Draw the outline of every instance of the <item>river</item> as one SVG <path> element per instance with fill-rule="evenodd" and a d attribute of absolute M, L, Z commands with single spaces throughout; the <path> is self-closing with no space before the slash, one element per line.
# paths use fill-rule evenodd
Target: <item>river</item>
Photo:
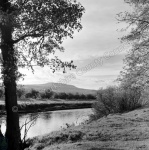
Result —
<path fill-rule="evenodd" d="M 75 109 L 71 110 L 67 110 L 55 111 L 38 113 L 34 113 L 22 115 L 20 117 L 20 127 L 26 123 L 24 122 L 28 122 L 30 121 L 32 122 L 28 123 L 26 127 L 28 128 L 31 124 L 33 124 L 29 130 L 27 136 L 27 138 L 31 138 L 35 136 L 42 135 L 46 134 L 51 132 L 60 130 L 64 128 L 68 128 L 66 127 L 72 124 L 77 125 L 78 125 L 88 119 L 90 114 L 92 114 L 92 110 L 90 109 Z M 2 125 L 1 129 L 3 134 L 4 134 L 6 129 L 5 122 L 5 116 L 1 117 L 3 118 L 0 118 L 2 121 Z M 24 136 L 25 126 L 23 126 L 21 132 L 22 137 Z M 31 121 L 32 119 L 33 121 Z"/>

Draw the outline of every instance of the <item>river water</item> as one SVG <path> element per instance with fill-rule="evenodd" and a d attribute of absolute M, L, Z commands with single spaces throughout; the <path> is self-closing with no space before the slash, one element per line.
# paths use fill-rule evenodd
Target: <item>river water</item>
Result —
<path fill-rule="evenodd" d="M 91 109 L 74 109 L 72 110 L 65 110 L 49 112 L 38 113 L 34 113 L 23 115 L 20 116 L 20 127 L 22 127 L 21 133 L 22 137 L 24 136 L 25 126 L 22 126 L 26 123 L 24 122 L 29 122 L 26 126 L 27 130 L 31 124 L 33 124 L 32 125 L 28 132 L 27 137 L 27 138 L 31 138 L 35 136 L 42 135 L 46 134 L 51 132 L 60 130 L 64 128 L 68 128 L 66 127 L 72 124 L 77 125 L 89 119 L 89 115 L 93 113 Z M 2 125 L 1 129 L 3 134 L 4 134 L 6 129 L 5 122 L 5 116 L 4 116 L 0 118 L 2 121 Z"/>

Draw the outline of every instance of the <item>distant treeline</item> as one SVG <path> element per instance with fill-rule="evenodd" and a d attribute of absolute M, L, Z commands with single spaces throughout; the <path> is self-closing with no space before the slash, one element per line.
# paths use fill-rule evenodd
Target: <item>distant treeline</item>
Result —
<path fill-rule="evenodd" d="M 64 93 L 66 92 L 57 93 L 49 89 L 46 90 L 41 92 L 34 89 L 32 89 L 29 91 L 25 91 L 25 89 L 23 88 L 18 88 L 17 90 L 17 94 L 18 98 L 27 98 L 42 99 L 61 99 L 68 100 L 66 99 L 71 100 L 94 100 L 96 99 L 96 95 L 91 94 L 87 94 L 71 93 Z M 2 89 L 0 89 L 0 98 L 4 97 L 4 90 Z"/>

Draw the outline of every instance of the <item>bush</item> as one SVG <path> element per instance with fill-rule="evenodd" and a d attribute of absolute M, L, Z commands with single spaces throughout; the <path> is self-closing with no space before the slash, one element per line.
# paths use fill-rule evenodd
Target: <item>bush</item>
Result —
<path fill-rule="evenodd" d="M 81 98 L 80 97 L 79 93 L 77 93 L 73 95 L 75 97 L 73 98 L 77 100 Z"/>
<path fill-rule="evenodd" d="M 85 94 L 74 93 L 76 94 L 70 93 L 66 93 L 62 92 L 64 93 L 55 93 L 54 96 L 55 99 L 65 99 L 66 101 L 66 99 L 70 100 L 74 99 L 72 100 L 87 100 L 96 99 L 96 96 L 95 96 L 91 94 L 83 95 Z"/>
<path fill-rule="evenodd" d="M 100 118 L 104 116 L 106 116 L 111 113 L 121 113 L 126 111 L 130 111 L 140 107 L 142 106 L 142 103 L 140 99 L 141 97 L 141 92 L 140 90 L 135 88 L 133 89 L 127 89 L 125 90 L 120 88 L 112 87 L 108 87 L 107 89 L 103 89 L 99 90 L 97 94 L 97 98 L 98 102 L 96 102 L 93 106 L 94 116 L 93 114 L 92 118 Z"/>
<path fill-rule="evenodd" d="M 28 98 L 35 98 L 35 99 L 39 97 L 39 91 L 32 89 L 31 91 L 32 92 L 26 93 L 25 97 Z"/>
<path fill-rule="evenodd" d="M 45 99 L 49 99 L 53 97 L 54 93 L 54 92 L 49 89 L 47 89 L 47 91 L 46 89 L 44 93 L 40 93 L 41 98 Z"/>
<path fill-rule="evenodd" d="M 0 97 L 1 99 L 4 95 L 4 90 L 2 89 L 0 89 Z"/>
<path fill-rule="evenodd" d="M 86 97 L 86 99 L 91 99 L 95 100 L 96 98 L 96 96 L 91 94 L 87 94 Z"/>
<path fill-rule="evenodd" d="M 80 99 L 85 100 L 87 99 L 87 96 L 83 94 L 81 94 L 80 97 Z"/>
<path fill-rule="evenodd" d="M 57 93 L 55 93 L 54 96 L 55 99 L 59 99 L 59 94 Z"/>
<path fill-rule="evenodd" d="M 57 96 L 61 99 L 67 99 L 68 97 L 69 96 L 65 93 L 59 93 L 58 95 L 60 96 Z"/>
<path fill-rule="evenodd" d="M 67 98 L 68 99 L 70 100 L 74 99 L 74 95 L 72 93 L 68 93 Z"/>

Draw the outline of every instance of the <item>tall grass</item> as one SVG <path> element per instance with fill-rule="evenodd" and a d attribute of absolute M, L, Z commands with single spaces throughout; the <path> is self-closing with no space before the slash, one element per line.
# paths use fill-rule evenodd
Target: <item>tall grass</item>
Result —
<path fill-rule="evenodd" d="M 97 100 L 98 100 L 93 106 L 94 115 L 91 116 L 91 119 L 97 119 L 112 113 L 120 113 L 133 110 L 142 106 L 141 96 L 141 92 L 140 90 L 136 88 L 130 89 L 125 89 L 114 87 L 109 87 L 105 89 L 100 89 L 97 94 Z"/>

